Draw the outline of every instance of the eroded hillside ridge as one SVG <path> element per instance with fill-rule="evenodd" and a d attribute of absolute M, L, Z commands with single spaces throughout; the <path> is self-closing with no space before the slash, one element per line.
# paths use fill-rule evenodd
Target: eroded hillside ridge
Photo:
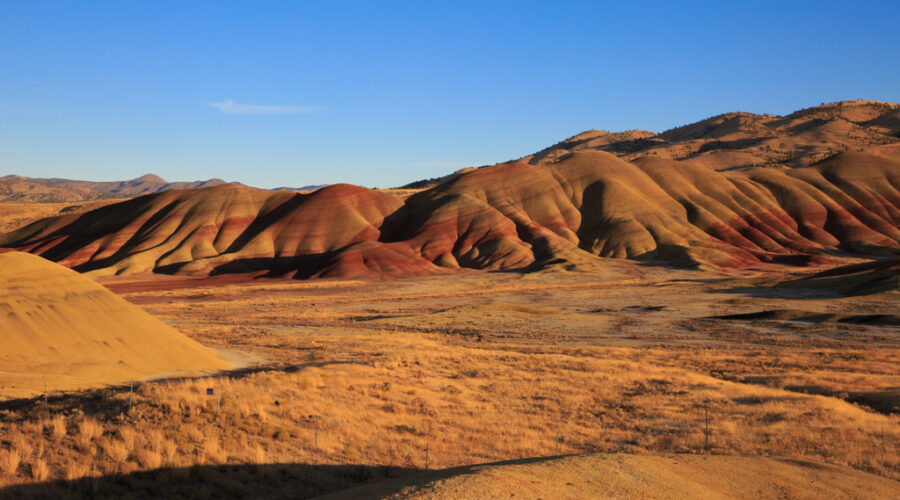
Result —
<path fill-rule="evenodd" d="M 296 277 L 401 277 L 453 272 L 459 269 L 520 269 L 556 265 L 570 268 L 596 266 L 599 257 L 640 259 L 683 266 L 748 267 L 764 262 L 808 264 L 827 260 L 829 252 L 841 251 L 873 255 L 900 254 L 900 163 L 874 152 L 843 152 L 808 167 L 788 168 L 760 167 L 720 172 L 692 162 L 647 158 L 630 162 L 601 151 L 579 151 L 545 166 L 516 162 L 473 170 L 405 199 L 389 193 L 345 184 L 328 186 L 310 194 L 266 191 L 232 185 L 157 193 L 85 213 L 48 218 L 0 237 L 0 246 L 32 252 L 82 272 L 121 274 L 150 272 L 196 275 L 257 271 Z"/>
<path fill-rule="evenodd" d="M 780 165 L 795 167 L 808 166 L 841 152 L 875 149 L 876 153 L 900 160 L 900 147 L 876 148 L 900 142 L 900 104 L 863 100 L 855 100 L 820 105 L 782 116 L 741 112 L 726 113 L 660 133 L 638 130 L 615 132 L 592 130 L 583 132 L 521 160 L 534 164 L 549 164 L 577 151 L 607 151 L 628 160 L 651 158 L 685 160 L 718 170 Z"/>

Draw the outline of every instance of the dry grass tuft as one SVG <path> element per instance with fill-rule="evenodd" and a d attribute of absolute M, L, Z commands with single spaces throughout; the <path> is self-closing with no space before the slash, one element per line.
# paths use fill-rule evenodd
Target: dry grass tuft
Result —
<path fill-rule="evenodd" d="M 132 453 L 140 446 L 141 438 L 133 427 L 129 426 L 118 428 L 117 433 L 124 444 L 128 452 Z"/>
<path fill-rule="evenodd" d="M 78 424 L 79 436 L 84 438 L 90 441 L 103 434 L 103 427 L 101 423 L 93 419 L 85 418 Z"/>
<path fill-rule="evenodd" d="M 12 445 L 12 448 L 18 451 L 23 459 L 29 459 L 34 451 L 34 448 L 24 434 L 18 433 L 13 435 L 10 441 Z"/>
<path fill-rule="evenodd" d="M 75 461 L 73 462 L 67 462 L 65 469 L 65 478 L 70 481 L 76 481 L 86 476 L 90 470 L 90 465 L 82 462 Z"/>
<path fill-rule="evenodd" d="M 140 449 L 136 454 L 138 461 L 143 468 L 148 469 L 157 469 L 161 467 L 163 463 L 163 455 L 156 451 L 145 449 Z"/>
<path fill-rule="evenodd" d="M 150 449 L 158 453 L 163 453 L 166 440 L 164 435 L 160 430 L 155 429 L 147 433 L 147 441 Z"/>
<path fill-rule="evenodd" d="M 166 459 L 166 463 L 171 466 L 175 465 L 177 456 L 178 448 L 175 442 L 170 440 L 166 440 L 163 444 L 162 449 Z"/>
<path fill-rule="evenodd" d="M 0 471 L 12 476 L 16 475 L 21 461 L 21 454 L 16 450 L 5 449 L 7 450 L 0 450 Z"/>
<path fill-rule="evenodd" d="M 30 464 L 30 469 L 32 478 L 38 481 L 42 481 L 46 480 L 49 476 L 50 472 L 49 467 L 46 462 L 42 459 L 34 459 Z"/>
<path fill-rule="evenodd" d="M 201 461 L 214 464 L 223 464 L 227 462 L 228 456 L 227 452 L 222 447 L 217 437 L 207 437 L 203 443 Z"/>
<path fill-rule="evenodd" d="M 65 417 L 57 414 L 50 422 L 51 436 L 54 441 L 59 442 L 66 437 L 67 433 L 67 427 Z"/>
<path fill-rule="evenodd" d="M 105 453 L 116 465 L 120 466 L 126 462 L 129 456 L 129 450 L 126 444 L 122 440 L 110 439 L 102 446 Z"/>
<path fill-rule="evenodd" d="M 190 426 L 185 429 L 185 432 L 190 441 L 196 444 L 203 443 L 206 438 L 204 434 L 200 429 L 195 426 Z"/>

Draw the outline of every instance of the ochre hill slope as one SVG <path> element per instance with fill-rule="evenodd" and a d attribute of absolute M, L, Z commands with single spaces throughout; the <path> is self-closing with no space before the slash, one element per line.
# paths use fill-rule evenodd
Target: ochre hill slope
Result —
<path fill-rule="evenodd" d="M 785 116 L 763 115 L 739 112 L 723 114 L 657 134 L 641 130 L 613 133 L 596 130 L 588 130 L 521 160 L 535 164 L 546 164 L 555 162 L 569 153 L 588 150 L 607 151 L 628 160 L 633 160 L 646 157 L 681 160 L 692 159 L 696 164 L 719 170 L 766 165 L 807 166 L 842 151 L 856 151 L 880 145 L 900 142 L 900 105 L 878 101 L 856 100 L 826 104 L 798 111 Z"/>
<path fill-rule="evenodd" d="M 45 219 L 0 237 L 0 246 L 36 253 L 77 270 L 101 274 L 170 273 L 197 275 L 252 272 L 301 277 L 402 277 L 474 269 L 600 268 L 603 258 L 625 258 L 672 265 L 741 268 L 767 263 L 807 265 L 830 261 L 829 255 L 842 252 L 886 256 L 900 254 L 900 149 L 891 144 L 882 144 L 860 151 L 843 151 L 806 166 L 775 165 L 715 170 L 698 156 L 683 160 L 648 155 L 631 161 L 589 147 L 539 162 L 513 162 L 460 172 L 438 185 L 407 197 L 345 184 L 328 186 L 312 193 L 270 192 L 233 185 L 153 194 L 83 214 Z M 693 140 L 699 136 L 721 139 L 754 131 L 790 129 L 799 134 L 805 129 L 796 123 L 816 122 L 823 112 L 837 120 L 857 120 L 873 130 L 889 130 L 898 106 L 882 103 L 858 102 L 798 112 L 786 118 L 736 115 L 722 123 L 676 129 L 663 135 L 673 140 Z M 645 132 L 595 138 L 584 144 L 609 144 L 624 137 L 647 141 Z"/>
<path fill-rule="evenodd" d="M 194 190 L 171 191 L 137 198 L 83 215 L 62 216 L 42 220 L 0 238 L 15 246 L 84 272 L 96 271 L 100 274 L 128 274 L 154 272 L 202 275 L 211 273 L 268 271 L 280 275 L 347 277 L 373 275 L 393 275 L 402 276 L 440 272 L 440 268 L 416 255 L 407 247 L 379 242 L 380 227 L 385 217 L 403 205 L 401 197 L 344 184 L 329 186 L 310 194 L 260 190 L 233 185 Z"/>
<path fill-rule="evenodd" d="M 799 460 L 751 457 L 682 455 L 662 456 L 640 456 L 624 454 L 599 454 L 595 455 L 539 458 L 452 468 L 379 482 L 327 495 L 321 498 L 393 499 L 421 499 L 436 500 L 465 498 L 578 499 L 586 498 L 699 499 L 728 498 L 737 499 L 780 498 L 805 499 L 854 499 L 861 498 L 884 499 L 895 498 L 900 484 L 890 479 L 847 468 Z"/>
<path fill-rule="evenodd" d="M 86 277 L 37 256 L 16 252 L 0 253 L 0 388 L 0 397 L 22 397 L 42 392 L 46 386 L 49 390 L 66 390 L 102 384 L 124 383 L 130 380 L 177 372 L 202 372 L 231 368 L 229 364 L 210 350 L 195 342 Z"/>

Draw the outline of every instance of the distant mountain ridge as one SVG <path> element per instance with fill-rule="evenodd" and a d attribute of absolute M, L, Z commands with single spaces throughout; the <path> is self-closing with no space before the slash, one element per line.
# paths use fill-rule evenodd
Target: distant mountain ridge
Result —
<path fill-rule="evenodd" d="M 783 116 L 742 112 L 725 113 L 660 133 L 638 130 L 619 132 L 588 130 L 521 159 L 532 164 L 549 164 L 577 151 L 606 151 L 629 161 L 645 158 L 671 159 L 691 162 L 718 170 L 751 168 L 761 166 L 805 167 L 845 151 L 857 151 L 900 142 L 900 104 L 867 100 L 851 100 L 811 107 Z M 888 152 L 895 160 L 900 159 L 900 148 Z"/>
<path fill-rule="evenodd" d="M 105 198 L 125 198 L 171 190 L 209 187 L 227 184 L 224 180 L 216 178 L 203 181 L 183 182 L 170 182 L 154 174 L 148 174 L 134 179 L 122 181 L 100 182 L 54 178 L 32 178 L 16 175 L 0 176 L 0 201 L 67 202 L 77 202 Z"/>
<path fill-rule="evenodd" d="M 0 202 L 48 203 L 77 202 L 90 201 L 105 198 L 103 194 L 89 189 L 81 188 L 72 188 L 51 186 L 35 182 L 30 179 L 19 176 L 0 177 Z"/>
<path fill-rule="evenodd" d="M 318 185 L 307 185 L 299 187 L 295 187 L 281 186 L 270 189 L 273 191 L 314 191 L 322 188 L 328 186 L 328 184 L 322 184 Z"/>

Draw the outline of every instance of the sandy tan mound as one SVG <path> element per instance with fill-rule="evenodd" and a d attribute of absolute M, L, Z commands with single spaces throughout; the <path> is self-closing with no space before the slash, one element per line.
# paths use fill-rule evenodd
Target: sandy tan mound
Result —
<path fill-rule="evenodd" d="M 900 483 L 892 480 L 847 468 L 797 460 L 749 457 L 680 455 L 666 456 L 640 456 L 621 454 L 596 455 L 530 459 L 448 469 L 346 490 L 323 498 L 371 498 L 449 500 L 463 498 L 569 499 L 606 498 L 713 499 L 723 498 L 746 499 L 772 498 L 821 499 L 896 498 Z"/>
<path fill-rule="evenodd" d="M 110 384 L 175 372 L 194 372 L 227 369 L 231 366 L 208 349 L 193 341 L 86 277 L 34 255 L 14 252 L 0 254 L 0 397 L 21 397 L 43 392 L 45 383 L 49 390 L 65 390 L 101 384 Z"/>

